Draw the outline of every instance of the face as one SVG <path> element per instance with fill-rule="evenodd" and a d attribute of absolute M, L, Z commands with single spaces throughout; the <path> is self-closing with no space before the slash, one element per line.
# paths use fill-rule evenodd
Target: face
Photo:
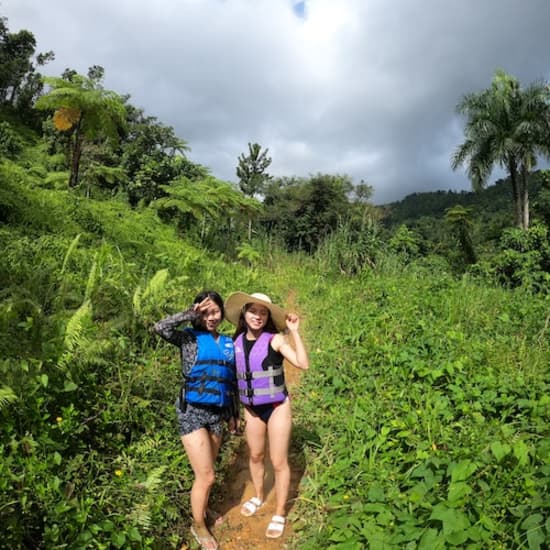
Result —
<path fill-rule="evenodd" d="M 266 324 L 268 320 L 269 316 L 269 310 L 265 306 L 258 304 L 253 303 L 249 305 L 244 314 L 244 318 L 247 326 L 252 330 L 261 330 Z"/>
<path fill-rule="evenodd" d="M 221 322 L 222 318 L 222 312 L 219 306 L 213 304 L 210 308 L 201 314 L 202 322 L 205 328 L 210 332 L 215 331 Z"/>

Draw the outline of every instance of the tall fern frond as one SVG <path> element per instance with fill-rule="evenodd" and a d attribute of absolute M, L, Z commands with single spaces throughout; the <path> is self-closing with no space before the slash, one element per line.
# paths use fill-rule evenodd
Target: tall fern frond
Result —
<path fill-rule="evenodd" d="M 139 314 L 142 310 L 142 305 L 145 300 L 150 297 L 154 298 L 158 297 L 159 294 L 164 288 L 169 274 L 168 269 L 161 269 L 155 273 L 148 283 L 145 288 L 138 286 L 135 291 L 133 297 L 133 306 L 135 313 Z"/>
<path fill-rule="evenodd" d="M 162 475 L 166 469 L 166 466 L 160 466 L 153 469 L 149 474 L 147 478 L 142 484 L 148 491 L 153 491 L 161 484 L 162 480 Z"/>
<path fill-rule="evenodd" d="M 7 386 L 2 386 L 0 389 L 0 411 L 6 406 L 11 403 L 17 400 L 18 398 L 11 388 Z"/>
<path fill-rule="evenodd" d="M 95 289 L 98 278 L 98 270 L 97 253 L 96 253 L 89 273 L 85 292 L 85 296 L 84 298 L 85 302 L 91 300 L 91 295 Z"/>
<path fill-rule="evenodd" d="M 135 454 L 139 456 L 145 456 L 158 449 L 161 444 L 159 440 L 153 437 L 147 437 L 140 440 L 135 446 Z"/>
<path fill-rule="evenodd" d="M 145 289 L 142 296 L 144 299 L 150 296 L 154 298 L 158 296 L 159 292 L 164 288 L 166 281 L 168 277 L 168 269 L 161 269 L 155 273 L 155 274 L 151 279 Z"/>
<path fill-rule="evenodd" d="M 67 350 L 72 352 L 87 341 L 84 335 L 84 324 L 86 320 L 90 319 L 92 312 L 92 306 L 90 301 L 86 300 L 72 316 L 67 323 L 65 333 L 64 343 Z"/>
<path fill-rule="evenodd" d="M 141 313 L 142 307 L 142 288 L 139 284 L 135 289 L 132 301 L 133 309 L 136 314 L 137 314 Z"/>
<path fill-rule="evenodd" d="M 81 236 L 81 234 L 77 234 L 76 236 L 71 243 L 65 255 L 62 266 L 61 271 L 62 275 L 63 274 L 66 268 L 68 262 L 73 253 L 77 246 Z"/>
<path fill-rule="evenodd" d="M 142 504 L 136 504 L 130 513 L 129 516 L 134 523 L 143 529 L 148 530 L 151 528 L 152 522 L 151 513 L 148 504 L 140 503 Z"/>

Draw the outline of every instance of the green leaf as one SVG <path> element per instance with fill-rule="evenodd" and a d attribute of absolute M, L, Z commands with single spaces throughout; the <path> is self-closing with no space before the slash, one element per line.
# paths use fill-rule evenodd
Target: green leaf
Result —
<path fill-rule="evenodd" d="M 40 375 L 40 381 L 44 388 L 46 388 L 48 385 L 49 379 L 47 374 L 44 374 Z"/>
<path fill-rule="evenodd" d="M 538 550 L 545 541 L 545 535 L 543 531 L 543 524 L 544 518 L 541 514 L 537 513 L 529 516 L 521 523 L 521 527 L 526 531 L 529 550 Z"/>
<path fill-rule="evenodd" d="M 466 515 L 462 512 L 453 508 L 449 508 L 444 504 L 438 504 L 433 509 L 430 518 L 441 521 L 443 528 L 443 532 L 445 536 L 456 531 L 464 531 L 470 527 L 470 523 Z"/>
<path fill-rule="evenodd" d="M 128 530 L 127 534 L 130 541 L 139 542 L 142 540 L 141 534 L 140 533 L 136 527 L 133 527 Z"/>
<path fill-rule="evenodd" d="M 469 495 L 472 491 L 472 487 L 464 482 L 458 482 L 454 483 L 452 482 L 449 487 L 448 500 L 451 502 L 462 501 L 463 497 Z"/>
<path fill-rule="evenodd" d="M 63 391 L 67 392 L 71 392 L 77 389 L 79 387 L 74 382 L 67 380 L 66 379 L 64 385 L 64 389 Z"/>
<path fill-rule="evenodd" d="M 424 534 L 420 540 L 417 550 L 441 550 L 445 548 L 445 541 L 444 537 L 440 536 L 440 532 L 435 529 L 428 529 Z"/>
<path fill-rule="evenodd" d="M 469 460 L 465 460 L 458 463 L 450 463 L 448 470 L 451 475 L 452 482 L 455 482 L 467 480 L 477 469 L 477 465 Z"/>
<path fill-rule="evenodd" d="M 510 445 L 503 443 L 499 441 L 494 441 L 490 446 L 491 450 L 498 462 L 501 462 L 504 457 L 508 455 L 511 451 Z"/>
<path fill-rule="evenodd" d="M 519 464 L 523 466 L 528 464 L 529 460 L 529 448 L 523 440 L 518 440 L 513 447 L 513 452 L 514 456 L 518 459 Z"/>
<path fill-rule="evenodd" d="M 119 532 L 113 532 L 111 535 L 111 540 L 113 544 L 116 548 L 121 548 L 125 545 L 126 541 L 126 537 L 124 533 L 117 531 Z"/>

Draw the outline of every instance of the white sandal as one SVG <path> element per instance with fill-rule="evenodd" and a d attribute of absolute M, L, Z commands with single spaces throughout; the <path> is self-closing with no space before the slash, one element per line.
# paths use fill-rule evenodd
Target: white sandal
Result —
<path fill-rule="evenodd" d="M 268 526 L 266 530 L 266 538 L 279 538 L 283 533 L 285 527 L 286 519 L 285 517 L 279 515 L 275 515 L 271 517 L 271 521 Z"/>
<path fill-rule="evenodd" d="M 248 517 L 254 515 L 263 504 L 261 500 L 256 497 L 252 497 L 242 505 L 241 510 L 241 515 Z"/>

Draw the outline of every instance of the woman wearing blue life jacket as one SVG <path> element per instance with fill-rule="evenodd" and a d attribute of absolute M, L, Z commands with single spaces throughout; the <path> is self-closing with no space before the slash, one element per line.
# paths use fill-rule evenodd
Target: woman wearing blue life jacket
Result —
<path fill-rule="evenodd" d="M 238 427 L 239 407 L 236 389 L 234 346 L 232 338 L 218 333 L 218 328 L 224 317 L 223 299 L 217 292 L 206 291 L 196 296 L 192 306 L 185 311 L 167 317 L 154 325 L 154 331 L 164 339 L 179 347 L 181 355 L 183 382 L 176 405 L 180 437 L 195 476 L 190 497 L 193 520 L 190 532 L 203 550 L 216 550 L 219 545 L 207 527 L 206 520 L 214 521 L 216 514 L 208 508 L 209 493 L 215 480 L 215 463 L 222 440 L 223 424 L 228 420 L 230 432 L 234 433 Z M 191 323 L 192 328 L 178 329 L 183 323 Z"/>
<path fill-rule="evenodd" d="M 264 503 L 264 462 L 266 438 L 269 442 L 269 452 L 274 471 L 276 500 L 275 513 L 267 526 L 266 538 L 279 538 L 283 533 L 286 521 L 286 510 L 290 481 L 290 470 L 288 458 L 292 419 L 290 401 L 284 378 L 283 359 L 301 369 L 309 369 L 308 356 L 299 333 L 299 319 L 296 314 L 287 312 L 272 303 L 270 297 L 260 293 L 248 294 L 236 291 L 227 300 L 225 306 L 226 318 L 237 327 L 234 336 L 239 398 L 244 407 L 244 415 L 246 423 L 245 433 L 249 450 L 249 467 L 255 495 L 242 505 L 241 514 L 245 516 L 253 516 Z M 291 345 L 282 331 L 286 331 L 292 335 L 295 346 Z"/>

